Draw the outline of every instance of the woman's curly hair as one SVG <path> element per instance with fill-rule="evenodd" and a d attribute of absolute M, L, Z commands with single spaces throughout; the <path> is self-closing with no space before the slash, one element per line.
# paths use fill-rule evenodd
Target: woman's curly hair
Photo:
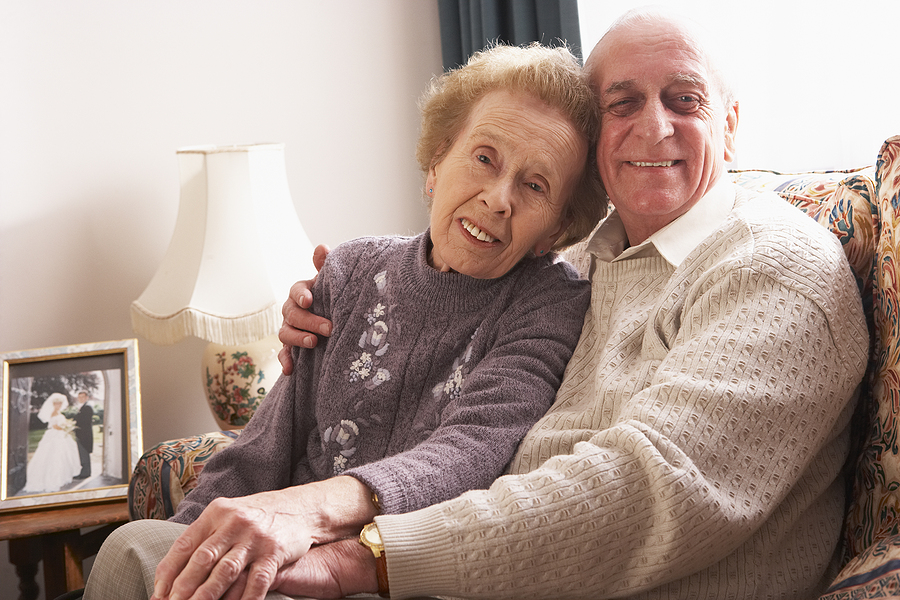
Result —
<path fill-rule="evenodd" d="M 495 45 L 473 55 L 464 66 L 446 73 L 434 79 L 420 101 L 421 127 L 416 154 L 419 165 L 425 174 L 443 159 L 464 127 L 473 108 L 487 93 L 498 90 L 518 91 L 531 95 L 563 113 L 587 141 L 589 150 L 585 168 L 566 205 L 566 216 L 573 221 L 552 249 L 560 250 L 585 238 L 607 213 L 608 198 L 600 178 L 596 162 L 596 145 L 600 124 L 599 108 L 578 61 L 568 49 L 546 47 L 535 43 L 526 47 Z"/>

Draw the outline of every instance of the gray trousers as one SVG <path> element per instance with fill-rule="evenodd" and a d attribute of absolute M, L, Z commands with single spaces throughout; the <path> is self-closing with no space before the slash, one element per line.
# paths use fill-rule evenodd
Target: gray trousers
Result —
<path fill-rule="evenodd" d="M 158 520 L 146 519 L 128 523 L 117 529 L 107 538 L 94 561 L 85 590 L 84 600 L 147 600 L 153 593 L 155 569 L 178 536 L 186 529 L 185 525 Z M 288 596 L 270 591 L 265 600 L 291 600 Z"/>

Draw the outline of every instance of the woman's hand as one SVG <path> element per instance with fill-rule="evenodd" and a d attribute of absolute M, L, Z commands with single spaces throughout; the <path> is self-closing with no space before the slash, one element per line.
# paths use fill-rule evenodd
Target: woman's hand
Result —
<path fill-rule="evenodd" d="M 311 280 L 299 281 L 292 286 L 288 298 L 285 302 L 282 310 L 284 321 L 279 333 L 279 338 L 285 346 L 279 351 L 278 357 L 285 375 L 290 375 L 293 369 L 291 350 L 292 345 L 307 348 L 314 348 L 318 341 L 316 335 L 331 336 L 331 322 L 326 319 L 314 315 L 307 310 L 312 305 L 312 295 L 311 290 L 315 282 L 315 277 Z M 314 250 L 313 263 L 317 271 L 321 270 L 329 250 L 326 245 L 320 245 Z"/>
<path fill-rule="evenodd" d="M 369 488 L 354 478 L 343 476 L 319 482 L 238 498 L 219 498 L 210 503 L 200 516 L 176 541 L 157 567 L 153 597 L 159 600 L 186 600 L 190 598 L 219 598 L 234 588 L 241 588 L 242 593 L 237 596 L 246 599 L 262 599 L 275 584 L 279 570 L 305 556 L 312 544 L 321 544 L 355 534 L 376 515 Z"/>

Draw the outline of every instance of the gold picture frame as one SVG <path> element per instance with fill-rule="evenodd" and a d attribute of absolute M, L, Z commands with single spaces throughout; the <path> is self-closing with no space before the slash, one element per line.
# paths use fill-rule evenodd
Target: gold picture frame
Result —
<path fill-rule="evenodd" d="M 132 471 L 142 453 L 138 344 L 136 339 L 122 340 L 0 353 L 0 387 L 2 394 L 0 405 L 0 512 L 25 511 L 57 505 L 74 505 L 113 500 L 126 496 Z"/>

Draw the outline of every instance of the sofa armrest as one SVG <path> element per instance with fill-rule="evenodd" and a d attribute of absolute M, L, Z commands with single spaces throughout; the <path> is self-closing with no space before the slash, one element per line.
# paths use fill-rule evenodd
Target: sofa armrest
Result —
<path fill-rule="evenodd" d="M 841 571 L 827 591 L 818 600 L 841 600 L 853 598 L 896 598 L 900 587 L 900 534 L 884 538 L 873 544 L 851 560 Z"/>
<path fill-rule="evenodd" d="M 236 431 L 219 431 L 160 443 L 144 453 L 138 462 L 133 473 L 128 492 L 129 513 L 132 520 L 149 518 L 156 519 L 167 519 L 175 514 L 178 506 L 188 492 L 196 486 L 198 477 L 206 462 L 217 452 L 232 444 L 240 432 Z"/>

